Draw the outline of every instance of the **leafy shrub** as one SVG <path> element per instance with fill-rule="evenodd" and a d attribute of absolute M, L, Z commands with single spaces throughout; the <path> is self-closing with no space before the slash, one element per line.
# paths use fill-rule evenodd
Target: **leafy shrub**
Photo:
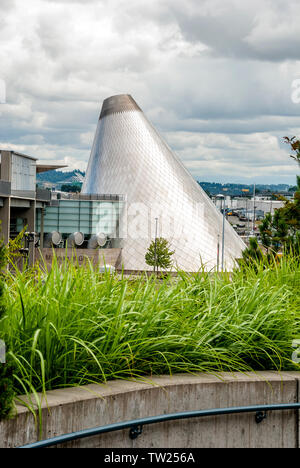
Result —
<path fill-rule="evenodd" d="M 0 363 L 0 420 L 6 418 L 10 415 L 13 404 L 14 393 L 13 382 L 13 368 L 10 358 L 5 364 Z M 5 308 L 3 295 L 4 291 L 4 277 L 3 270 L 6 264 L 6 247 L 1 241 L 0 246 L 0 324 L 5 312 Z M 0 334 L 0 338 L 2 337 Z"/>
<path fill-rule="evenodd" d="M 8 364 L 0 364 L 0 420 L 8 417 L 11 413 L 13 402 L 14 396 L 15 394 L 13 386 L 13 369 L 11 365 L 7 363 Z"/>

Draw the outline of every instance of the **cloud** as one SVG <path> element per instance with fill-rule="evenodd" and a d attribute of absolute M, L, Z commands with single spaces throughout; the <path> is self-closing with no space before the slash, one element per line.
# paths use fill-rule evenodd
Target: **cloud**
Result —
<path fill-rule="evenodd" d="M 280 0 L 254 0 L 250 2 L 241 2 L 237 0 L 227 0 L 226 3 L 219 0 L 205 0 L 201 2 L 201 9 L 199 3 L 193 0 L 182 2 L 175 0 L 171 7 L 182 32 L 184 36 L 193 42 L 202 42 L 208 46 L 212 55 L 232 57 L 237 57 L 241 60 L 254 59 L 271 61 L 300 60 L 300 38 L 297 33 L 299 25 L 299 3 L 295 0 L 284 2 Z"/>
<path fill-rule="evenodd" d="M 169 145 L 173 147 L 180 158 L 187 165 L 194 176 L 200 180 L 207 181 L 221 181 L 225 179 L 229 181 L 250 183 L 254 179 L 258 182 L 264 182 L 264 176 L 267 180 L 272 181 L 272 177 L 276 177 L 281 174 L 282 178 L 285 182 L 291 177 L 295 177 L 296 170 L 294 165 L 288 160 L 285 147 L 281 145 L 278 138 L 267 133 L 237 134 L 224 135 L 215 133 L 203 134 L 187 132 L 171 132 L 166 135 Z M 222 178 L 220 178 L 218 170 L 222 172 Z M 263 152 L 264 158 L 260 157 Z"/>
<path fill-rule="evenodd" d="M 0 106 L 0 134 L 1 146 L 15 148 L 49 162 L 63 162 L 82 169 L 86 166 L 103 99 L 113 94 L 128 93 L 133 96 L 149 118 L 160 131 L 194 176 L 229 181 L 233 178 L 279 181 L 284 180 L 294 183 L 295 166 L 281 140 L 284 135 L 299 135 L 300 119 L 300 105 L 291 100 L 293 79 L 300 77 L 300 37 L 298 33 L 300 6 L 297 1 L 266 0 L 238 1 L 202 0 L 201 4 L 195 0 L 153 0 L 149 2 L 134 0 L 87 1 L 73 0 L 27 0 L 25 8 L 22 0 L 6 1 L 0 3 L 1 16 L 0 41 L 1 78 L 6 80 L 7 103 Z"/>

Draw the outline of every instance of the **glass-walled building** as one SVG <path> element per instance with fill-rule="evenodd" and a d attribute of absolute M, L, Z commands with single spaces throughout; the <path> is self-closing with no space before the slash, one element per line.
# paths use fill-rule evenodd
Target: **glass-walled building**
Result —
<path fill-rule="evenodd" d="M 44 210 L 37 210 L 36 221 L 36 232 L 47 239 L 51 233 L 56 232 L 61 233 L 61 239 L 60 246 L 64 247 L 68 238 L 76 233 L 80 233 L 86 243 L 92 238 L 90 237 L 99 235 L 106 236 L 107 240 L 106 246 L 111 246 L 111 240 L 118 238 L 119 234 L 119 221 L 120 215 L 124 202 L 124 197 L 121 195 L 107 195 L 89 196 L 79 195 L 77 198 L 52 200 L 51 205 L 47 206 Z"/>

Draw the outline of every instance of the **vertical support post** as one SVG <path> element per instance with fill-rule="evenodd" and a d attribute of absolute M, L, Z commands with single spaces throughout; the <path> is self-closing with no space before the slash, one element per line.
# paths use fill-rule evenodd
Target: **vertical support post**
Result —
<path fill-rule="evenodd" d="M 45 209 L 46 208 L 42 207 L 41 211 L 41 215 L 40 232 L 40 249 L 43 249 L 44 243 L 44 223 Z"/>
<path fill-rule="evenodd" d="M 10 233 L 10 197 L 7 197 L 3 198 L 3 205 L 0 209 L 0 217 L 1 223 L 0 227 L 1 231 L 1 237 L 2 237 L 5 244 L 9 243 Z"/>
<path fill-rule="evenodd" d="M 1 235 L 6 245 L 9 241 L 10 237 L 10 211 L 11 207 L 10 196 L 3 198 L 3 207 L 0 208 L 1 231 Z M 12 178 L 12 155 L 11 151 L 7 151 L 1 150 L 1 179 L 7 182 L 11 182 Z"/>
<path fill-rule="evenodd" d="M 158 218 L 155 218 L 156 225 L 155 228 L 155 237 L 154 254 L 154 272 L 156 271 L 157 257 L 157 251 L 156 253 L 157 245 L 157 232 Z"/>
<path fill-rule="evenodd" d="M 246 196 L 246 211 L 245 215 L 246 219 L 246 228 L 247 236 L 249 236 L 249 220 L 248 205 L 248 199 Z"/>
<path fill-rule="evenodd" d="M 36 202 L 32 201 L 28 210 L 27 216 L 28 228 L 27 228 L 29 232 L 35 232 L 35 220 Z M 29 249 L 28 260 L 30 266 L 34 265 L 35 259 L 35 239 L 34 239 L 28 244 Z"/>
<path fill-rule="evenodd" d="M 220 254 L 220 236 L 218 233 L 217 249 L 217 272 L 219 272 Z"/>
<path fill-rule="evenodd" d="M 255 201 L 256 187 L 254 183 L 253 196 L 253 214 L 252 231 L 252 232 L 254 236 L 255 226 Z"/>
<path fill-rule="evenodd" d="M 222 273 L 224 270 L 224 251 L 225 243 L 224 245 L 225 239 L 225 196 L 223 199 L 223 219 L 222 236 Z"/>

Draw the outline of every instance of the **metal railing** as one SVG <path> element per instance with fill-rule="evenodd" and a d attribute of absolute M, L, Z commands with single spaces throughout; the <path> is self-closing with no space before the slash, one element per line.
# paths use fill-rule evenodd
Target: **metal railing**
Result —
<path fill-rule="evenodd" d="M 44 448 L 72 441 L 98 435 L 105 433 L 118 431 L 130 428 L 129 435 L 130 439 L 135 439 L 142 434 L 143 426 L 153 424 L 177 420 L 193 418 L 235 414 L 242 413 L 255 413 L 255 422 L 259 425 L 267 416 L 267 411 L 300 410 L 300 403 L 290 403 L 288 404 L 280 404 L 247 406 L 239 407 L 220 408 L 187 412 L 167 414 L 116 423 L 75 432 L 40 441 L 19 447 L 20 448 Z"/>
<path fill-rule="evenodd" d="M 66 195 L 67 194 L 62 194 L 62 198 L 73 199 L 73 200 L 92 201 L 124 201 L 126 200 L 126 196 L 122 194 L 86 194 L 78 193 L 80 194 L 73 193 L 69 193 Z"/>

